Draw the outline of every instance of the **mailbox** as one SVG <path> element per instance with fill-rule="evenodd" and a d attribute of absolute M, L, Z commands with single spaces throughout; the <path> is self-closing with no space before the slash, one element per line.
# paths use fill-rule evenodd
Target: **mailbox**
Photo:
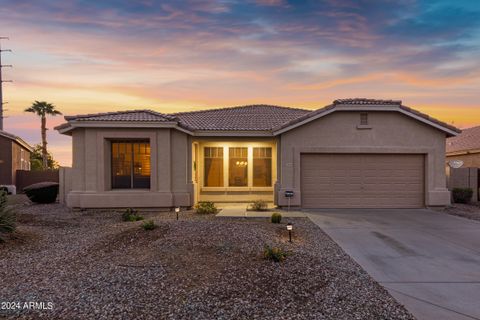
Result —
<path fill-rule="evenodd" d="M 290 190 L 286 190 L 288 191 L 285 191 L 285 197 L 290 198 L 294 196 L 294 192 Z"/>

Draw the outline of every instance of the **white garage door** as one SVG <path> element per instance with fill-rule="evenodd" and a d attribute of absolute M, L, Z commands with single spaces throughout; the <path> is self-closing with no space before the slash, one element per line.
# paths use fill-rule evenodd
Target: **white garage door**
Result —
<path fill-rule="evenodd" d="M 301 187 L 302 207 L 307 208 L 415 208 L 424 207 L 424 156 L 411 154 L 301 154 Z"/>

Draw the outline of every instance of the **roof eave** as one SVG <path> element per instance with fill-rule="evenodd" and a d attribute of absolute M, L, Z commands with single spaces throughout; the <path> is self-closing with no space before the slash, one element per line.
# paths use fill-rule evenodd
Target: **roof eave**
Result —
<path fill-rule="evenodd" d="M 273 137 L 272 131 L 268 130 L 258 130 L 254 131 L 246 130 L 197 130 L 193 132 L 193 136 L 204 137 L 220 137 L 218 136 L 227 137 Z"/>
<path fill-rule="evenodd" d="M 72 130 L 79 128 L 126 128 L 124 129 L 133 128 L 137 129 L 148 128 L 173 128 L 188 134 L 193 135 L 191 131 L 178 125 L 177 121 L 139 121 L 135 122 L 131 121 L 97 121 L 75 120 L 71 120 L 66 123 L 61 125 L 54 128 L 56 130 L 60 133 L 70 135 Z"/>
<path fill-rule="evenodd" d="M 19 137 L 15 135 L 5 132 L 5 134 L 0 134 L 0 136 L 2 136 L 10 140 L 15 142 L 21 146 L 26 149 L 30 152 L 33 152 L 34 149 L 25 141 Z"/>
<path fill-rule="evenodd" d="M 446 156 L 455 156 L 462 155 L 475 154 L 480 153 L 480 149 L 467 149 L 465 150 L 447 151 L 446 154 Z"/>
<path fill-rule="evenodd" d="M 34 151 L 33 147 L 32 147 L 26 142 L 22 139 L 17 137 L 14 141 L 29 151 L 30 153 Z"/>

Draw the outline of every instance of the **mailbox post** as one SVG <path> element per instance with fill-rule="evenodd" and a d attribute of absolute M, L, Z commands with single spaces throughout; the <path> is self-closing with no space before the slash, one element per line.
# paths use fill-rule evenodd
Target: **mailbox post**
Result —
<path fill-rule="evenodd" d="M 290 210 L 290 203 L 291 199 L 294 195 L 294 192 L 291 190 L 286 190 L 284 194 L 285 196 L 288 200 L 288 213 Z"/>

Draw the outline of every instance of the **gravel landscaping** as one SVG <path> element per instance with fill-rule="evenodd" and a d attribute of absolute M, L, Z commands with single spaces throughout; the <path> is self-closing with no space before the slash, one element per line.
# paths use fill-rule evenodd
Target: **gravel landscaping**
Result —
<path fill-rule="evenodd" d="M 0 316 L 28 319 L 298 319 L 414 319 L 411 315 L 315 225 L 305 218 L 283 219 L 281 224 L 272 224 L 266 219 L 245 219 L 219 218 L 186 212 L 180 213 L 180 221 L 175 221 L 175 213 L 139 213 L 152 220 L 159 226 L 150 232 L 141 229 L 142 221 L 122 222 L 120 212 L 95 210 L 71 211 L 59 204 L 32 205 L 16 198 L 19 226 L 17 233 L 0 246 L 0 302 L 45 302 L 46 310 L 30 309 L 0 310 Z M 285 261 L 278 263 L 263 259 L 263 249 L 266 244 L 283 248 L 289 253 Z M 294 224 L 293 243 L 289 243 L 285 226 L 288 221 Z"/>
<path fill-rule="evenodd" d="M 470 219 L 480 221 L 480 206 L 477 204 L 461 204 L 455 203 L 448 207 L 435 209 L 438 211 L 453 215 L 454 215 Z"/>

